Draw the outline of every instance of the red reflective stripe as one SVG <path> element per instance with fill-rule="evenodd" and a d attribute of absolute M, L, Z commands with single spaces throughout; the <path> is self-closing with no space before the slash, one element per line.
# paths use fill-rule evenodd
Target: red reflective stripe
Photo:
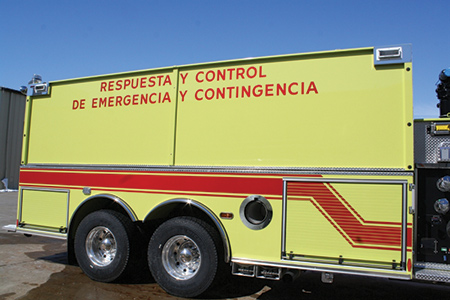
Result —
<path fill-rule="evenodd" d="M 315 182 L 289 182 L 287 196 L 305 197 L 303 198 L 309 202 L 311 197 L 318 203 L 312 202 L 321 213 L 350 244 L 373 244 L 400 247 L 402 234 L 401 227 L 401 223 L 393 223 L 397 226 L 375 226 L 361 218 L 360 214 L 355 214 L 359 217 L 357 219 L 353 213 L 355 210 L 342 196 L 337 193 L 337 197 L 332 191 L 336 191 L 329 183 Z M 347 205 L 350 209 L 345 206 L 343 202 Z M 387 225 L 393 224 L 390 221 Z M 346 235 L 352 240 L 349 241 Z M 382 222 L 377 223 L 382 224 Z"/>
<path fill-rule="evenodd" d="M 49 185 L 72 186 L 84 186 L 106 188 L 158 190 L 171 191 L 194 192 L 219 193 L 253 194 L 270 195 L 282 195 L 283 187 L 282 178 L 246 177 L 230 177 L 218 176 L 214 174 L 203 176 L 195 176 L 188 174 L 166 173 L 167 175 L 154 174 L 148 173 L 128 173 L 126 174 L 114 172 L 88 172 L 84 173 L 72 172 L 52 172 L 30 171 L 21 172 L 20 180 L 21 184 L 34 184 Z"/>

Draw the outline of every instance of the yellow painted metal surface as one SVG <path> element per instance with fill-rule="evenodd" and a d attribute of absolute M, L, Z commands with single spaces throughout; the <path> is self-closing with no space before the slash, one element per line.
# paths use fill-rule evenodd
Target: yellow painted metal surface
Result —
<path fill-rule="evenodd" d="M 30 129 L 26 134 L 24 163 L 37 163 L 121 165 L 258 166 L 272 167 L 409 169 L 413 166 L 412 97 L 412 72 L 410 63 L 374 67 L 372 48 L 294 55 L 196 65 L 103 76 L 51 83 L 50 96 L 31 97 Z"/>
<path fill-rule="evenodd" d="M 144 74 L 105 77 L 98 80 L 85 80 L 51 84 L 51 97 L 34 97 L 31 102 L 32 110 L 30 114 L 31 122 L 29 134 L 27 163 L 99 164 L 142 165 L 173 165 L 176 96 L 176 72 L 172 70 L 164 70 L 159 72 L 148 72 Z"/>
<path fill-rule="evenodd" d="M 409 91 L 412 75 L 408 64 L 385 67 L 374 67 L 371 49 L 352 52 L 333 52 L 316 56 L 312 55 L 242 62 L 231 67 L 226 64 L 188 68 L 179 71 L 183 78 L 180 82 L 179 91 L 185 93 L 178 106 L 177 125 L 177 149 L 175 163 L 179 165 L 249 166 L 344 168 L 394 168 L 407 169 L 413 166 L 412 147 L 412 96 Z"/>
<path fill-rule="evenodd" d="M 25 223 L 25 228 L 32 226 L 43 226 L 47 228 L 46 230 L 50 230 L 57 231 L 61 228 L 67 228 L 68 192 L 69 191 L 61 191 L 55 190 L 51 191 L 35 190 L 23 189 L 21 192 L 21 198 L 22 202 L 20 206 L 21 208 L 22 206 L 21 215 L 19 213 L 19 222 Z"/>

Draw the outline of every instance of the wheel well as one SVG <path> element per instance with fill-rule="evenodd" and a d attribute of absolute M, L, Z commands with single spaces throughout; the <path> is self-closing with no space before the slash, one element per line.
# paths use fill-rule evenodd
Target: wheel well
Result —
<path fill-rule="evenodd" d="M 146 217 L 143 222 L 134 222 L 140 231 L 145 236 L 145 240 L 149 239 L 151 235 L 158 226 L 169 219 L 181 216 L 190 216 L 201 220 L 209 224 L 218 231 L 221 238 L 219 248 L 225 262 L 229 262 L 230 258 L 230 250 L 227 235 L 220 221 L 215 215 L 202 205 L 195 201 L 183 199 L 172 199 L 161 204 L 151 211 Z M 130 211 L 124 208 L 119 202 L 112 198 L 107 196 L 99 196 L 94 198 L 90 198 L 78 207 L 70 223 L 67 242 L 68 258 L 69 264 L 77 264 L 74 249 L 74 245 L 75 233 L 81 221 L 90 213 L 103 209 L 107 209 L 116 211 L 130 218 Z"/>
<path fill-rule="evenodd" d="M 221 245 L 218 245 L 225 262 L 229 262 L 231 257 L 228 239 L 227 235 L 223 226 L 219 219 L 208 209 L 201 204 L 195 201 L 186 199 L 172 199 L 159 205 L 150 212 L 145 218 L 142 225 L 145 227 L 147 232 L 151 232 L 164 222 L 172 218 L 182 216 L 187 216 L 199 219 L 209 224 L 219 233 Z"/>
<path fill-rule="evenodd" d="M 130 216 L 128 211 L 120 204 L 112 198 L 108 198 L 107 196 L 97 196 L 99 197 L 89 198 L 77 208 L 75 213 L 70 221 L 67 244 L 68 256 L 68 260 L 69 264 L 77 264 L 74 251 L 74 245 L 75 233 L 81 221 L 89 214 L 95 211 L 106 209 L 112 210 L 122 214 L 129 218 Z"/>

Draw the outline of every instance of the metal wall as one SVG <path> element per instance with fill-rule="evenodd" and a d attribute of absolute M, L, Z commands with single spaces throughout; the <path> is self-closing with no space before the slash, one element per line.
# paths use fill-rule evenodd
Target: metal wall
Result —
<path fill-rule="evenodd" d="M 7 188 L 10 189 L 17 189 L 19 182 L 19 172 L 21 156 L 24 116 L 26 96 L 17 91 L 11 89 L 0 87 L 0 190 Z M 7 178 L 7 187 L 5 186 L 6 180 Z"/>

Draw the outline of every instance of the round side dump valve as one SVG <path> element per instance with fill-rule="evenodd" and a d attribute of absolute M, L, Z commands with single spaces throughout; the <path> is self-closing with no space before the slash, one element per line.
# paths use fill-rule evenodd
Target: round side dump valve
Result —
<path fill-rule="evenodd" d="M 441 214 L 445 214 L 449 211 L 450 207 L 449 201 L 445 198 L 441 198 L 443 199 L 439 199 L 434 203 L 434 207 L 435 211 Z"/>
<path fill-rule="evenodd" d="M 438 189 L 442 192 L 449 192 L 450 190 L 450 176 L 447 175 L 437 180 L 436 184 Z"/>
<path fill-rule="evenodd" d="M 259 230 L 264 228 L 269 225 L 272 218 L 272 208 L 268 200 L 262 196 L 258 195 L 251 195 L 246 198 L 242 203 L 240 207 L 240 217 L 243 223 L 249 228 L 253 230 Z"/>

